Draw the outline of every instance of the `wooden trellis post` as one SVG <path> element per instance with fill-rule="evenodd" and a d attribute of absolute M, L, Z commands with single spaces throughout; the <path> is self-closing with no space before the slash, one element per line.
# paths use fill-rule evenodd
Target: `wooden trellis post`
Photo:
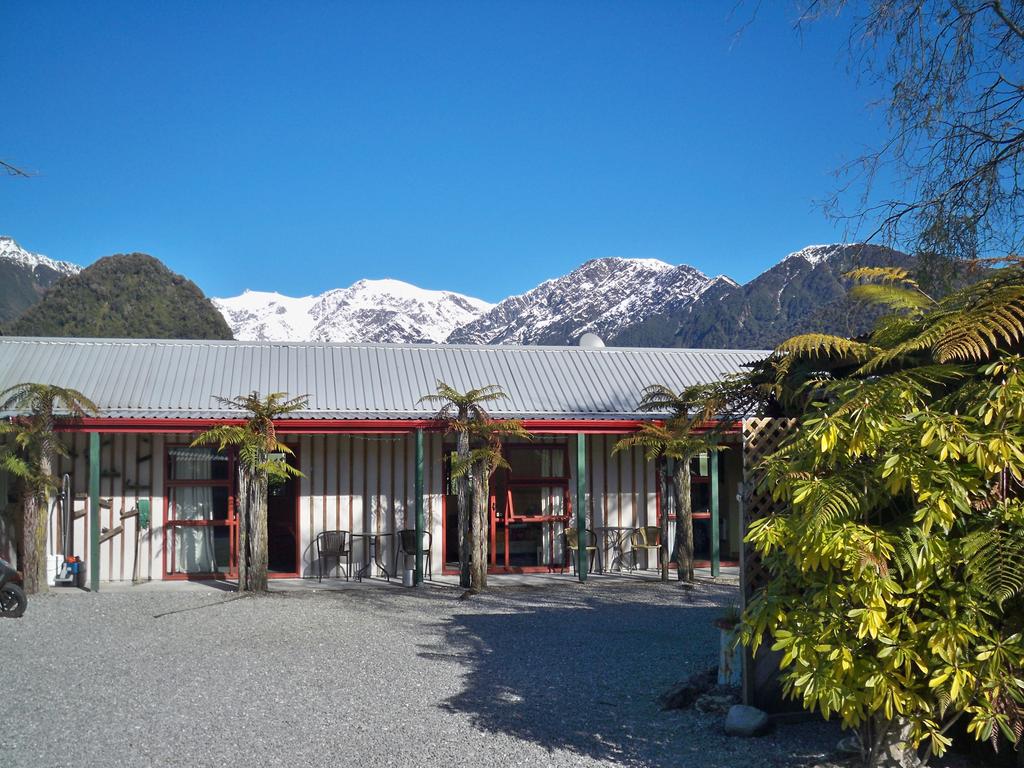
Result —
<path fill-rule="evenodd" d="M 774 418 L 752 418 L 743 420 L 743 489 L 741 509 L 742 536 L 745 540 L 750 523 L 775 511 L 780 506 L 772 497 L 770 489 L 761 487 L 762 474 L 759 469 L 762 459 L 775 451 L 796 426 L 796 419 Z M 781 691 L 777 682 L 779 656 L 763 644 L 754 658 L 747 650 L 743 654 L 743 702 L 767 710 L 778 710 L 782 705 Z M 753 547 L 744 542 L 741 547 L 740 561 L 741 579 L 741 606 L 745 609 L 752 596 L 767 584 L 769 577 Z"/>

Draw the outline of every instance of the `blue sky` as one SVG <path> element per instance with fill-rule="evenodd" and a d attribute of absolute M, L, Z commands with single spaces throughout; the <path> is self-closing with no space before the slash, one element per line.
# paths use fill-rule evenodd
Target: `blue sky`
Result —
<path fill-rule="evenodd" d="M 737 37 L 756 4 L 677 2 L 583 2 L 4 3 L 1 7 L 0 90 L 4 95 L 0 158 L 36 171 L 33 179 L 0 178 L 0 234 L 11 234 L 28 249 L 85 264 L 112 252 L 147 251 L 196 281 L 209 295 L 230 295 L 249 288 L 301 295 L 346 285 L 362 277 L 392 277 L 496 300 L 571 270 L 587 259 L 613 255 L 662 259 L 745 280 L 802 245 L 843 239 L 844 233 L 815 205 L 836 186 L 832 171 L 881 137 L 883 115 L 866 107 L 872 97 L 845 68 L 845 21 L 827 20 L 799 35 L 793 28 L 794 6 L 766 4 Z"/>

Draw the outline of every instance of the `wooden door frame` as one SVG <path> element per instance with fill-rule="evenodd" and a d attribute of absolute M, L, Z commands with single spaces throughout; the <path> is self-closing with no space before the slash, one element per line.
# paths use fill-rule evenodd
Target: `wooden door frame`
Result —
<path fill-rule="evenodd" d="M 165 442 L 163 459 L 164 465 L 163 509 L 162 580 L 212 580 L 237 579 L 238 535 L 238 526 L 236 504 L 236 473 L 234 451 L 227 451 L 228 469 L 226 480 L 174 480 L 170 479 L 171 451 L 175 449 L 194 447 L 187 443 Z M 227 573 L 177 573 L 168 569 L 168 554 L 174 550 L 174 529 L 181 527 L 214 528 L 220 526 L 228 526 L 229 548 L 229 560 Z M 226 522 L 209 524 L 213 521 L 173 521 L 169 519 L 171 490 L 179 487 L 226 487 L 228 491 L 228 510 Z"/>

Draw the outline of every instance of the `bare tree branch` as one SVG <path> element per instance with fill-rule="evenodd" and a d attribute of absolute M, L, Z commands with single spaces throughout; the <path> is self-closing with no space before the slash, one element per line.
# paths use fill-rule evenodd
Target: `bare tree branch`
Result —
<path fill-rule="evenodd" d="M 1024 190 L 1019 179 L 1024 154 L 1024 0 L 860 0 L 804 0 L 797 26 L 808 25 L 828 12 L 853 15 L 846 53 L 858 74 L 887 95 L 882 99 L 891 133 L 884 144 L 840 168 L 837 175 L 843 180 L 823 205 L 829 216 L 846 222 L 848 236 L 863 240 L 865 230 L 893 245 L 912 246 L 922 251 L 969 258 L 1018 251 L 1024 246 Z M 876 187 L 883 178 L 894 190 L 881 200 Z"/>
<path fill-rule="evenodd" d="M 0 159 L 0 170 L 4 171 L 7 175 L 27 178 L 31 176 L 30 173 L 22 169 Z"/>

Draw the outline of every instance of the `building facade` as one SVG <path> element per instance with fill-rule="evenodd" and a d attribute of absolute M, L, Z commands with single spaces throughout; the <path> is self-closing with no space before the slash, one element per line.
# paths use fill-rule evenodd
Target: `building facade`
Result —
<path fill-rule="evenodd" d="M 559 572 L 568 566 L 564 534 L 582 505 L 587 528 L 597 532 L 604 568 L 653 567 L 645 552 L 630 552 L 629 531 L 675 517 L 665 473 L 638 450 L 613 451 L 616 442 L 656 415 L 636 411 L 644 387 L 659 383 L 673 388 L 720 379 L 765 353 L 751 351 L 517 347 L 0 338 L 0 390 L 24 382 L 56 384 L 79 390 L 98 404 L 98 414 L 61 424 L 68 453 L 56 470 L 66 481 L 73 535 L 68 539 L 57 502 L 51 507 L 49 551 L 55 563 L 66 554 L 78 555 L 98 580 L 232 578 L 237 568 L 236 474 L 232 452 L 190 446 L 195 435 L 212 425 L 242 418 L 217 400 L 255 391 L 308 396 L 308 406 L 276 424 L 302 476 L 271 488 L 268 508 L 270 574 L 289 577 L 319 575 L 314 538 L 324 530 L 373 535 L 353 542 L 353 561 L 375 574 L 400 571 L 412 561 L 397 557 L 397 532 L 415 528 L 418 511 L 429 540 L 428 570 L 434 574 L 457 570 L 457 511 L 449 474 L 454 441 L 432 417 L 435 406 L 420 401 L 443 381 L 462 391 L 494 383 L 508 395 L 490 409 L 496 418 L 521 418 L 532 439 L 507 442 L 503 450 L 508 467 L 496 471 L 489 486 L 489 566 L 493 572 Z M 734 448 L 693 460 L 693 503 L 697 560 L 716 566 L 739 558 L 740 512 L 736 496 L 742 473 L 738 431 L 725 436 Z M 0 476 L 0 500 L 17 507 L 17 484 Z M 12 514 L 7 514 L 4 535 L 12 548 Z M 342 574 L 333 559 L 324 565 L 329 576 Z M 141 526 L 137 510 L 149 508 L 149 525 Z"/>

